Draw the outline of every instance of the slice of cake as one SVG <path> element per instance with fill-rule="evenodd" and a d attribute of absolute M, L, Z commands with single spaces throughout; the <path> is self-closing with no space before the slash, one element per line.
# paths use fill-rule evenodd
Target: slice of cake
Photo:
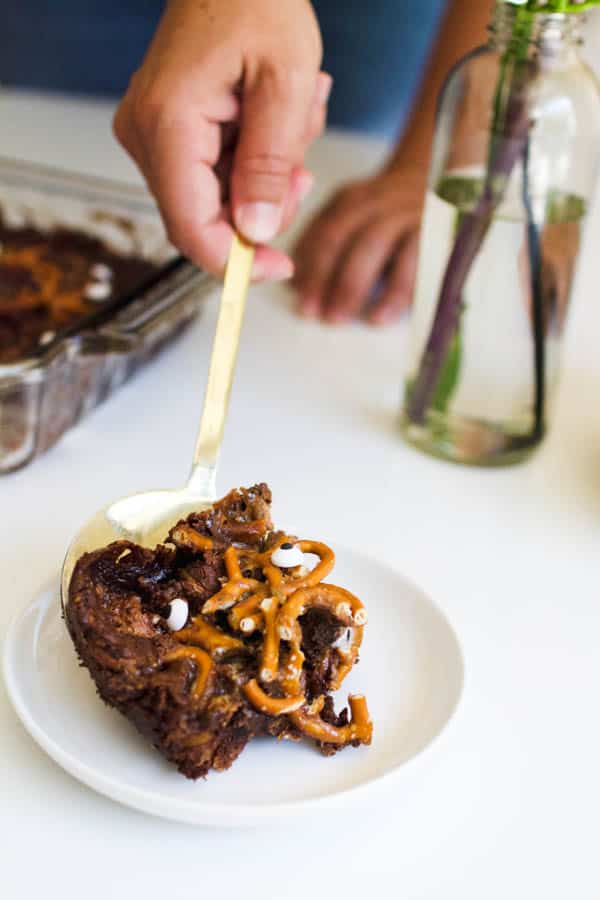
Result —
<path fill-rule="evenodd" d="M 274 531 L 270 517 L 271 492 L 265 484 L 233 491 L 207 511 L 191 515 L 172 529 L 164 543 L 151 551 L 122 540 L 81 557 L 74 571 L 65 612 L 67 625 L 82 663 L 87 667 L 103 700 L 123 713 L 187 778 L 204 777 L 210 769 L 227 770 L 254 735 L 270 735 L 279 739 L 311 738 L 326 756 L 348 745 L 370 744 L 372 729 L 364 695 L 350 695 L 350 711 L 335 712 L 331 692 L 337 690 L 357 660 L 367 615 L 361 601 L 345 589 L 323 582 L 334 567 L 334 554 L 326 545 Z"/>

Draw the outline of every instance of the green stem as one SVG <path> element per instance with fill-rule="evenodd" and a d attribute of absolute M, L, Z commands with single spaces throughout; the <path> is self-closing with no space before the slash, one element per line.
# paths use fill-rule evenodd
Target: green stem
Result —
<path fill-rule="evenodd" d="M 407 417 L 416 424 L 422 424 L 435 399 L 440 382 L 448 364 L 448 355 L 456 345 L 461 316 L 460 312 L 464 287 L 472 266 L 490 227 L 496 210 L 502 201 L 514 167 L 523 154 L 528 140 L 528 92 L 531 64 L 528 59 L 533 18 L 526 10 L 516 10 L 512 38 L 501 59 L 500 72 L 494 98 L 486 175 L 480 197 L 472 210 L 463 217 L 450 255 L 441 287 L 431 332 L 425 346 L 417 375 L 408 394 Z M 446 389 L 444 398 L 446 405 L 451 397 Z M 450 381 L 452 391 L 457 386 Z"/>

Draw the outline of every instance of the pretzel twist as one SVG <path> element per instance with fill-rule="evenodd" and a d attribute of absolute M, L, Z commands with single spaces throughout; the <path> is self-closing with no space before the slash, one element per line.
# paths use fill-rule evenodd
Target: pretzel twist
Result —
<path fill-rule="evenodd" d="M 265 693 L 259 685 L 255 678 L 244 684 L 243 692 L 255 708 L 267 715 L 274 716 L 278 716 L 284 714 L 289 714 L 299 709 L 305 702 L 305 698 L 302 694 L 295 696 L 286 696 L 279 698 L 273 697 Z"/>
<path fill-rule="evenodd" d="M 207 622 L 199 616 L 193 618 L 190 626 L 179 631 L 176 635 L 177 640 L 185 644 L 195 644 L 212 655 L 218 656 L 230 650 L 243 649 L 243 642 L 225 633 L 220 629 Z"/>
<path fill-rule="evenodd" d="M 320 713 L 323 707 L 322 702 L 318 710 L 299 709 L 289 713 L 289 717 L 299 730 L 305 734 L 322 743 L 342 745 L 354 742 L 359 742 L 367 745 L 371 743 L 373 726 L 369 715 L 365 697 L 361 695 L 349 695 L 349 702 L 351 713 L 351 720 L 349 724 L 339 727 L 326 722 L 321 717 Z"/>
<path fill-rule="evenodd" d="M 218 611 L 231 608 L 242 596 L 259 587 L 261 583 L 252 578 L 244 578 L 240 569 L 236 548 L 232 546 L 225 551 L 224 560 L 228 577 L 228 581 L 217 594 L 207 600 L 202 609 L 202 614 L 211 614 Z"/>
<path fill-rule="evenodd" d="M 203 551 L 213 549 L 214 543 L 212 539 L 198 532 L 190 526 L 185 524 L 180 524 L 171 530 L 170 537 L 179 546 L 198 551 Z"/>
<path fill-rule="evenodd" d="M 268 550 L 261 552 L 229 546 L 223 555 L 227 578 L 221 589 L 203 604 L 201 616 L 194 617 L 190 626 L 173 635 L 183 645 L 166 659 L 192 658 L 197 667 L 197 676 L 191 690 L 200 699 L 204 694 L 213 663 L 211 658 L 231 650 L 244 649 L 244 643 L 201 618 L 228 609 L 228 623 L 233 630 L 248 634 L 258 631 L 264 633 L 258 678 L 253 678 L 242 686 L 242 693 L 258 711 L 269 716 L 287 715 L 299 731 L 320 742 L 339 746 L 350 743 L 370 744 L 372 735 L 372 726 L 364 695 L 349 696 L 351 719 L 347 725 L 336 727 L 321 718 L 325 699 L 323 695 L 307 706 L 303 687 L 305 655 L 302 651 L 302 629 L 299 620 L 311 607 L 325 609 L 346 628 L 351 629 L 351 638 L 347 648 L 336 647 L 338 665 L 330 689 L 337 690 L 357 660 L 367 616 L 363 603 L 346 589 L 321 582 L 332 570 L 335 560 L 333 552 L 324 544 L 312 541 L 296 542 L 303 553 L 316 555 L 319 561 L 311 572 L 300 566 L 285 570 L 271 563 L 273 552 L 290 539 L 282 535 Z M 171 534 L 178 544 L 201 551 L 212 549 L 212 541 L 186 526 L 179 526 Z M 243 575 L 244 570 L 249 574 L 261 571 L 265 581 Z M 258 682 L 273 686 L 274 695 L 265 691 Z M 281 642 L 285 648 L 280 659 Z"/>

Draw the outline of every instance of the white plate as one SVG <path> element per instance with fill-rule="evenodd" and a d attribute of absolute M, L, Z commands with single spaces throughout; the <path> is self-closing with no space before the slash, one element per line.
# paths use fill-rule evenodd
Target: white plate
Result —
<path fill-rule="evenodd" d="M 56 589 L 45 593 L 12 622 L 4 648 L 4 671 L 8 694 L 17 713 L 29 733 L 56 762 L 80 781 L 117 801 L 149 813 L 188 823 L 228 825 L 250 824 L 318 809 L 347 807 L 349 802 L 368 793 L 368 786 L 398 770 L 433 741 L 453 715 L 463 688 L 463 662 L 458 642 L 448 622 L 427 597 L 401 575 L 375 561 L 351 551 L 338 552 L 334 582 L 349 588 L 364 600 L 370 615 L 359 663 L 346 681 L 338 701 L 344 704 L 349 690 L 366 693 L 375 728 L 371 748 L 349 748 L 329 759 L 318 754 L 311 745 L 261 739 L 253 740 L 230 771 L 194 783 L 184 778 L 147 744 L 127 721 L 100 701 L 88 672 L 80 668 L 60 614 Z"/>

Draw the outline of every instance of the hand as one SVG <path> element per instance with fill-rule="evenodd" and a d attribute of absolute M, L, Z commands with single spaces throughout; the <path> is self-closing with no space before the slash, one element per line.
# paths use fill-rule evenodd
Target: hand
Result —
<path fill-rule="evenodd" d="M 221 274 L 225 265 L 233 234 L 231 220 L 252 243 L 266 244 L 291 221 L 302 198 L 312 186 L 312 176 L 302 167 L 306 149 L 323 128 L 331 79 L 319 70 L 323 48 L 310 0 L 170 0 L 144 61 L 116 112 L 114 126 L 117 137 L 137 163 L 157 199 L 171 241 L 185 254 L 211 273 Z M 292 275 L 292 261 L 280 251 L 262 245 L 256 253 L 255 278 L 283 278 Z"/>
<path fill-rule="evenodd" d="M 417 263 L 418 237 L 426 180 L 425 172 L 391 166 L 372 178 L 353 183 L 341 189 L 309 225 L 295 249 L 296 274 L 294 284 L 299 296 L 298 305 L 300 313 L 309 316 L 318 316 L 331 323 L 342 323 L 359 316 L 374 324 L 385 324 L 395 320 L 411 302 Z"/>

